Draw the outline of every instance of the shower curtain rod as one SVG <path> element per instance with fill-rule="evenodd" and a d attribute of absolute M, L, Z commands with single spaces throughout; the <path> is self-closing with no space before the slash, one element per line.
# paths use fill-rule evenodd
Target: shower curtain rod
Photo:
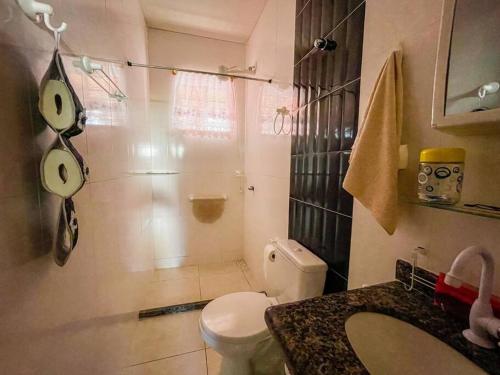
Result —
<path fill-rule="evenodd" d="M 172 67 L 155 65 L 151 65 L 135 63 L 127 60 L 127 65 L 130 67 L 138 67 L 152 69 L 168 70 L 173 72 L 177 71 L 195 73 L 199 73 L 219 76 L 226 77 L 238 78 L 242 79 L 272 83 L 272 79 L 266 79 L 249 77 L 241 75 L 235 75 L 231 74 L 219 73 L 204 71 Z"/>
<path fill-rule="evenodd" d="M 242 75 L 228 74 L 189 69 L 180 68 L 164 66 L 135 63 L 130 61 L 124 61 L 115 59 L 90 56 L 86 55 L 92 60 L 96 60 L 115 64 L 122 65 L 126 65 L 130 67 L 139 67 L 143 68 L 185 72 L 198 73 L 213 75 L 232 78 L 236 78 L 263 82 L 272 83 L 272 79 L 265 79 L 259 78 L 249 77 Z M 78 54 L 69 52 L 64 52 L 60 54 L 63 56 L 80 58 L 84 55 Z"/>

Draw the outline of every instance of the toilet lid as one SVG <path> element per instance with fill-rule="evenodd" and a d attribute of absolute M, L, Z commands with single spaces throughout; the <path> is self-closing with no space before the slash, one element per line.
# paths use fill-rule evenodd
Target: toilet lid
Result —
<path fill-rule="evenodd" d="M 217 298 L 209 303 L 202 311 L 200 321 L 204 333 L 208 335 L 214 340 L 238 343 L 253 341 L 257 342 L 266 338 L 269 334 L 264 318 L 265 309 L 271 305 L 270 301 L 263 293 L 249 292 L 242 292 L 238 293 L 233 293 Z"/>

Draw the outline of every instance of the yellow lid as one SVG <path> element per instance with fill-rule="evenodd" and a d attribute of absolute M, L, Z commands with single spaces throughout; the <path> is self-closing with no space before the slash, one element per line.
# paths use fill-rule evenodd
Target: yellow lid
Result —
<path fill-rule="evenodd" d="M 420 155 L 420 162 L 432 162 L 437 163 L 441 162 L 444 163 L 451 162 L 460 163 L 464 162 L 465 158 L 465 150 L 461 148 L 430 148 L 421 150 Z"/>

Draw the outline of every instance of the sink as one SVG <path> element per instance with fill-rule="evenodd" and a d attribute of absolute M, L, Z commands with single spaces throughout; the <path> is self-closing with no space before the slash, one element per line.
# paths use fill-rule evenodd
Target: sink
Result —
<path fill-rule="evenodd" d="M 389 316 L 377 313 L 361 312 L 353 315 L 346 321 L 345 326 L 347 336 L 357 356 L 369 372 L 373 375 L 423 375 L 441 375 L 448 374 L 461 375 L 488 374 L 448 345 L 431 335 L 410 324 Z"/>

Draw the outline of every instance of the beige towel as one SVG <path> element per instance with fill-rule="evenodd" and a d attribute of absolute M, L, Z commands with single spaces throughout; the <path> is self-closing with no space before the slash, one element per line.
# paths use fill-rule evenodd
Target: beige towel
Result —
<path fill-rule="evenodd" d="M 396 228 L 398 215 L 398 179 L 399 147 L 401 137 L 403 98 L 402 55 L 401 51 L 394 51 L 387 60 L 380 73 L 371 96 L 363 121 L 362 127 L 355 142 L 350 159 L 350 165 L 343 185 L 344 189 L 348 191 L 368 209 L 370 210 L 378 222 L 389 234 L 393 234 Z"/>

